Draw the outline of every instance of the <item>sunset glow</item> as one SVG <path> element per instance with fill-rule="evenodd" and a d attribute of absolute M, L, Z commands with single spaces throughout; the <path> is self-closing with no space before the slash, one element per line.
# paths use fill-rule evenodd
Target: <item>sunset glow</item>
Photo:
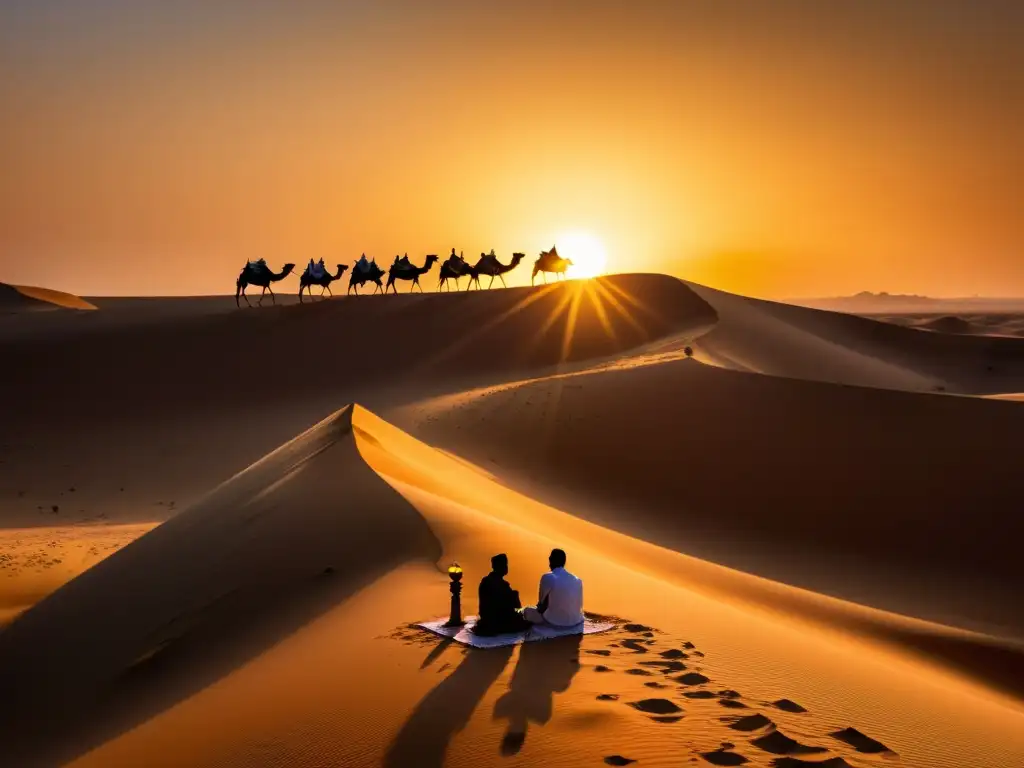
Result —
<path fill-rule="evenodd" d="M 590 278 L 606 273 L 608 257 L 604 246 L 600 239 L 593 235 L 585 232 L 574 232 L 559 237 L 556 244 L 559 255 L 572 261 L 567 273 L 568 277 L 575 278 Z"/>
<path fill-rule="evenodd" d="M 275 269 L 315 257 L 350 265 L 363 253 L 389 263 L 395 254 L 525 252 L 526 263 L 503 277 L 507 286 L 529 285 L 531 261 L 553 244 L 575 261 L 568 278 L 623 271 L 659 272 L 766 298 L 850 294 L 864 290 L 945 295 L 1024 294 L 1018 163 L 1023 109 L 1011 79 L 1024 68 L 1024 47 L 1018 44 L 1023 5 L 1008 3 L 983 14 L 953 2 L 807 4 L 787 1 L 756 4 L 657 2 L 575 4 L 442 2 L 233 4 L 223 0 L 169 4 L 103 0 L 3 3 L 0 20 L 3 173 L 0 177 L 0 280 L 87 295 L 228 292 L 243 261 L 264 257 Z M 580 231 L 581 253 L 559 235 Z"/>

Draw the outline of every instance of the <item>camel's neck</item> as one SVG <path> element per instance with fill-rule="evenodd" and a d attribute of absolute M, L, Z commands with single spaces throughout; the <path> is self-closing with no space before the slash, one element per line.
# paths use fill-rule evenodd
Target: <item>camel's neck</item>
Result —
<path fill-rule="evenodd" d="M 498 262 L 498 267 L 497 274 L 504 274 L 514 269 L 517 265 L 517 261 L 511 261 L 508 265 L 504 265 Z"/>
<path fill-rule="evenodd" d="M 330 279 L 333 281 L 340 279 L 343 273 L 343 270 L 340 264 L 337 269 L 336 274 Z"/>
<path fill-rule="evenodd" d="M 283 270 L 279 273 L 275 273 L 271 272 L 269 276 L 270 280 L 275 282 L 283 279 L 287 276 L 288 272 L 287 270 Z"/>

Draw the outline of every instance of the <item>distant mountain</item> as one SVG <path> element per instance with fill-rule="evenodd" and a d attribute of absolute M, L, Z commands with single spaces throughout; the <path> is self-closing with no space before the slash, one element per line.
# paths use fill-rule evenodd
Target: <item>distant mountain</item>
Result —
<path fill-rule="evenodd" d="M 788 303 L 814 308 L 862 314 L 913 313 L 929 314 L 933 313 L 952 314 L 959 312 L 1024 312 L 1024 298 L 973 297 L 939 298 L 913 294 L 893 294 L 881 292 L 862 291 L 854 295 L 828 298 L 792 299 Z"/>

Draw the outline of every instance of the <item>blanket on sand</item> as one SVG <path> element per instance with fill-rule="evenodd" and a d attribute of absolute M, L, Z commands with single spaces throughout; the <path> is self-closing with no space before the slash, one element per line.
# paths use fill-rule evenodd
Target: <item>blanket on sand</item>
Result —
<path fill-rule="evenodd" d="M 492 648 L 550 639 L 571 635 L 600 633 L 612 629 L 615 625 L 610 622 L 600 622 L 587 619 L 582 623 L 574 626 L 562 628 L 549 625 L 534 625 L 528 631 L 494 636 L 477 636 L 470 630 L 476 621 L 477 616 L 470 616 L 465 618 L 466 624 L 461 627 L 445 627 L 446 618 L 417 623 L 416 626 L 438 635 L 452 639 L 462 644 L 477 648 Z"/>

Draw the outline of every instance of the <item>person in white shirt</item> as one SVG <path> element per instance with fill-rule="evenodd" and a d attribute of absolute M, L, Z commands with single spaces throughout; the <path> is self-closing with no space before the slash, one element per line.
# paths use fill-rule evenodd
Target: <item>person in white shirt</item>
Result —
<path fill-rule="evenodd" d="M 570 627 L 578 625 L 584 621 L 583 608 L 583 581 L 565 569 L 566 555 L 562 549 L 553 549 L 549 557 L 550 571 L 541 577 L 538 602 L 537 606 L 523 609 L 522 614 L 531 624 L 547 624 L 558 627 Z"/>

